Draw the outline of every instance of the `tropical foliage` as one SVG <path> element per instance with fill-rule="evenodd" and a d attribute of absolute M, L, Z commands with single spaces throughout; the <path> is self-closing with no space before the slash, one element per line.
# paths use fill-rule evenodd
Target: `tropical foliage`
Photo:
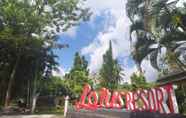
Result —
<path fill-rule="evenodd" d="M 131 77 L 130 76 L 131 80 L 131 88 L 132 90 L 143 89 L 148 89 L 154 87 L 152 86 L 156 86 L 152 84 L 154 83 L 147 83 L 146 79 L 144 75 L 145 74 L 139 73 L 133 73 Z"/>
<path fill-rule="evenodd" d="M 130 33 L 131 31 L 131 35 L 135 33 L 136 35 L 136 41 L 134 42 L 133 57 L 133 58 L 139 66 L 140 66 L 143 60 L 147 58 L 149 58 L 152 66 L 158 70 L 167 69 L 170 71 L 172 70 L 176 70 L 180 69 L 185 70 L 185 54 L 184 52 L 186 48 L 185 47 L 186 32 L 185 31 L 185 19 L 186 15 L 185 6 L 182 8 L 176 6 L 177 1 L 170 2 L 169 0 L 128 0 L 127 7 L 127 12 L 130 19 L 132 23 Z"/>
<path fill-rule="evenodd" d="M 9 106 L 10 101 L 19 97 L 27 98 L 27 104 L 32 107 L 32 111 L 34 111 L 37 98 L 41 92 L 41 89 L 44 81 L 50 78 L 52 70 L 56 70 L 57 63 L 55 59 L 56 55 L 52 52 L 54 48 L 61 48 L 68 47 L 68 45 L 58 44 L 57 42 L 58 36 L 57 38 L 57 33 L 65 31 L 72 26 L 77 25 L 81 21 L 88 20 L 90 14 L 88 8 L 81 8 L 78 4 L 83 1 L 77 0 L 65 0 L 61 1 L 55 0 L 1 0 L 0 3 L 0 78 L 1 104 L 5 104 L 5 107 Z"/>
<path fill-rule="evenodd" d="M 132 55 L 134 60 L 135 60 L 142 73 L 141 64 L 144 59 L 149 59 L 153 67 L 158 70 L 161 76 L 170 73 L 174 71 L 185 71 L 186 69 L 186 25 L 186 3 L 184 3 L 182 8 L 176 4 L 182 0 L 169 1 L 171 0 L 128 0 L 126 9 L 129 17 L 132 23 L 130 29 L 131 37 L 131 41 L 133 45 L 133 51 Z M 183 112 L 185 108 L 185 100 L 184 95 L 185 97 L 184 87 L 184 83 L 181 83 L 176 91 L 180 112 Z"/>

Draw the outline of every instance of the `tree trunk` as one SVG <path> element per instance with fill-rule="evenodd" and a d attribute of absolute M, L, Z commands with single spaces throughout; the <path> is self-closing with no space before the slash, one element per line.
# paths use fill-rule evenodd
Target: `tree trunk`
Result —
<path fill-rule="evenodd" d="M 6 80 L 2 79 L 0 82 L 0 94 L 1 92 L 0 97 L 0 104 L 3 104 L 4 94 L 4 88 L 5 82 L 4 81 Z"/>
<path fill-rule="evenodd" d="M 37 99 L 39 95 L 39 93 L 35 94 L 33 97 L 32 104 L 31 113 L 33 114 L 35 110 L 37 101 Z"/>
<path fill-rule="evenodd" d="M 5 108 L 7 108 L 9 106 L 11 95 L 12 86 L 15 78 L 16 70 L 20 60 L 20 55 L 18 55 L 17 59 L 12 71 L 9 79 L 8 86 L 6 93 L 5 100 Z"/>
<path fill-rule="evenodd" d="M 36 107 L 37 99 L 39 95 L 39 93 L 37 93 L 37 86 L 38 72 L 38 62 L 36 62 L 36 65 L 35 76 L 33 84 L 33 91 L 32 96 L 32 100 L 31 113 L 34 113 Z"/>
<path fill-rule="evenodd" d="M 27 99 L 26 104 L 27 102 L 27 108 L 29 108 L 30 104 L 30 79 L 28 79 L 27 82 Z"/>

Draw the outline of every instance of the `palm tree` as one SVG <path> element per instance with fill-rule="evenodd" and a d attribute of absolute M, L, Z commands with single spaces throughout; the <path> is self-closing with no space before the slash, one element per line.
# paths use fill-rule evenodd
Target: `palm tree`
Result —
<path fill-rule="evenodd" d="M 185 26 L 183 21 L 185 20 L 185 15 L 182 14 L 175 6 L 176 2 L 174 2 L 168 3 L 168 0 L 163 0 L 165 1 L 160 0 L 156 1 L 144 0 L 139 1 L 142 3 L 136 3 L 134 2 L 139 0 L 129 0 L 127 9 L 128 15 L 132 22 L 131 29 L 130 33 L 132 34 L 135 30 L 137 37 L 136 42 L 134 43 L 132 56 L 140 68 L 140 66 L 142 61 L 147 57 L 149 57 L 152 66 L 157 69 L 160 70 L 159 64 L 158 63 L 160 60 L 159 56 L 163 54 L 167 55 L 169 57 L 175 57 L 173 58 L 165 58 L 168 60 L 172 59 L 173 61 L 177 66 L 178 67 L 182 69 L 186 69 L 186 67 L 184 63 L 183 62 L 184 59 L 180 59 L 180 57 L 185 57 L 183 52 L 186 50 L 185 46 L 184 46 L 186 42 L 186 34 L 184 31 Z M 134 16 L 140 16 L 137 21 L 134 18 Z M 162 49 L 166 49 L 167 50 L 162 52 Z M 141 9 L 143 10 L 139 10 L 139 8 Z"/>

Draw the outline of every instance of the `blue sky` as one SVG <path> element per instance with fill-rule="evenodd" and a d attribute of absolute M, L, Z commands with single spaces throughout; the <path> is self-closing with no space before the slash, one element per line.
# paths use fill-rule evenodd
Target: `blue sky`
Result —
<path fill-rule="evenodd" d="M 79 52 L 80 54 L 84 55 L 89 62 L 89 68 L 91 72 L 97 72 L 101 66 L 102 62 L 102 56 L 108 48 L 109 41 L 112 40 L 113 50 L 113 57 L 119 61 L 124 70 L 126 76 L 124 77 L 126 81 L 129 81 L 129 78 L 132 73 L 137 71 L 136 66 L 130 55 L 131 55 L 131 48 L 129 38 L 129 30 L 130 22 L 126 14 L 125 10 L 125 6 L 126 0 L 87 0 L 85 6 L 89 7 L 93 13 L 92 17 L 91 17 L 90 21 L 85 22 L 81 22 L 79 26 L 76 26 L 70 29 L 66 32 L 60 34 L 59 39 L 59 43 L 69 44 L 69 49 L 55 50 L 55 52 L 59 57 L 57 61 L 60 63 L 59 68 L 60 72 L 55 72 L 56 75 L 62 75 L 69 70 L 72 66 L 75 52 Z M 145 72 L 145 75 L 149 81 L 155 80 L 157 76 L 157 72 L 151 67 L 149 61 L 145 61 L 142 63 L 142 67 Z"/>
<path fill-rule="evenodd" d="M 58 61 L 60 64 L 66 71 L 71 68 L 72 64 L 73 64 L 73 60 L 75 52 L 77 52 L 81 53 L 81 49 L 86 46 L 90 44 L 95 37 L 96 37 L 99 32 L 103 30 L 104 26 L 105 16 L 99 15 L 100 16 L 96 16 L 93 22 L 93 24 L 99 24 L 93 26 L 89 23 L 91 22 L 84 22 L 80 23 L 80 25 L 76 27 L 77 28 L 72 30 L 75 30 L 75 34 L 74 32 L 61 34 L 58 39 L 60 43 L 65 44 L 69 44 L 70 47 L 66 49 L 58 50 L 55 51 L 58 56 L 59 56 Z M 85 55 L 88 61 L 89 56 Z"/>

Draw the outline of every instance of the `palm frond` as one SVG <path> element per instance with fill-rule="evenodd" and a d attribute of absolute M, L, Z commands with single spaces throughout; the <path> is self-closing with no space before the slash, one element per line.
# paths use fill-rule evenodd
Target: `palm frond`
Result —
<path fill-rule="evenodd" d="M 186 33 L 185 32 L 175 31 L 174 32 L 170 32 L 165 34 L 160 41 L 160 44 L 164 44 L 165 45 L 170 43 L 171 42 L 177 42 L 182 41 L 186 41 Z M 169 46 L 168 44 L 167 46 Z"/>
<path fill-rule="evenodd" d="M 159 66 L 158 65 L 158 59 L 157 59 L 159 51 L 158 53 L 158 49 L 156 50 L 154 50 L 150 55 L 150 62 L 152 67 L 158 70 L 160 70 Z"/>
<path fill-rule="evenodd" d="M 155 50 L 157 50 L 149 47 L 152 45 L 157 43 L 153 40 L 147 39 L 147 37 L 142 37 L 144 38 L 138 38 L 137 41 L 134 46 L 134 50 L 132 54 L 133 59 L 137 62 L 135 63 L 141 64 L 141 63 L 145 57 L 146 57 Z"/>
<path fill-rule="evenodd" d="M 145 1 L 143 0 L 129 0 L 126 5 L 127 16 L 129 17 L 131 21 L 135 20 L 133 19 L 135 15 L 136 14 L 140 11 L 139 10 L 138 6 Z"/>
<path fill-rule="evenodd" d="M 138 22 L 134 22 L 130 27 L 130 34 L 135 31 L 140 30 L 144 30 L 144 23 L 140 21 L 136 21 Z"/>

